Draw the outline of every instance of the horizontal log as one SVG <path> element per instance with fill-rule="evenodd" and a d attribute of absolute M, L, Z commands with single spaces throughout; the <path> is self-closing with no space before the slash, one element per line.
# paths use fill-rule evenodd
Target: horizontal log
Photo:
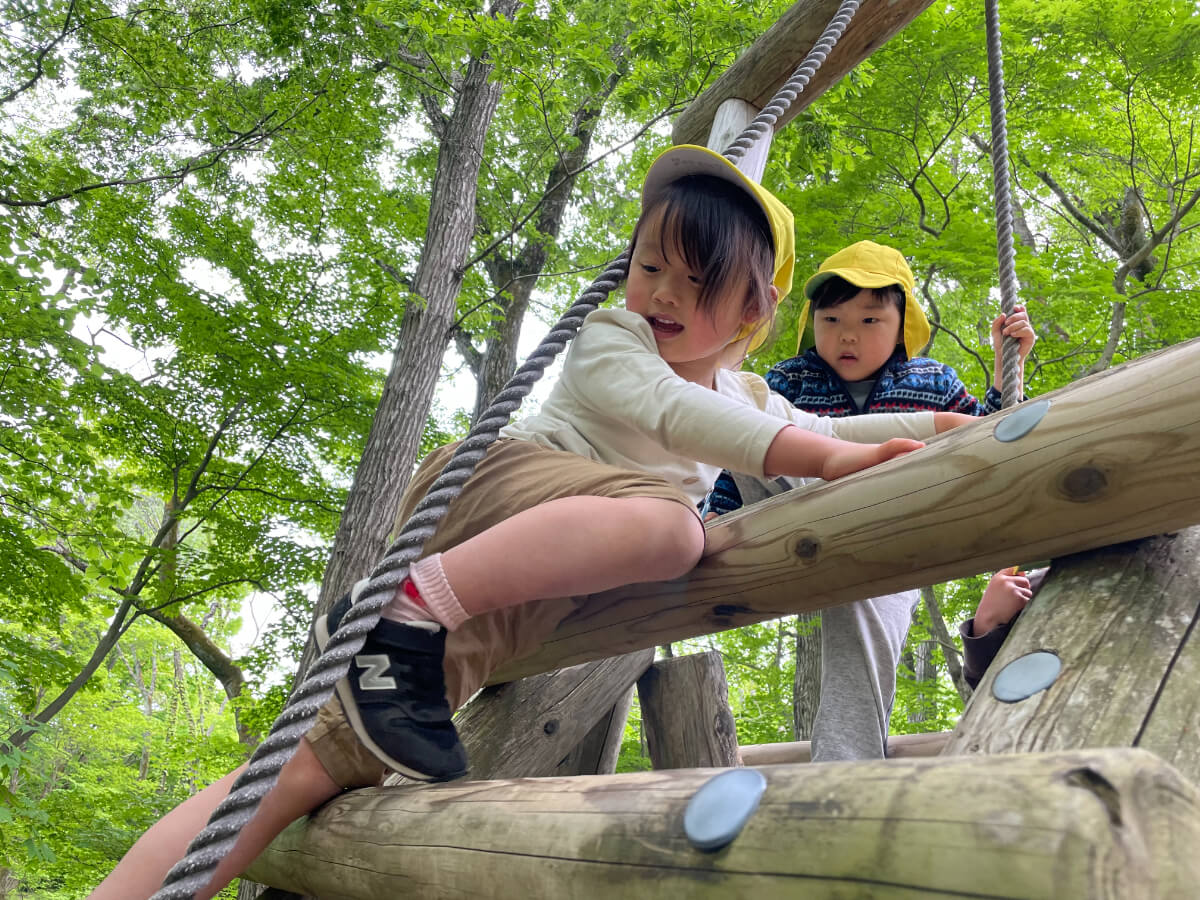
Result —
<path fill-rule="evenodd" d="M 1047 559 L 1200 524 L 1200 338 L 1082 380 L 1045 396 L 1052 402 L 1046 417 L 1022 439 L 1002 443 L 992 435 L 998 424 L 1022 408 L 987 417 L 934 439 L 922 450 L 837 481 L 787 493 L 722 518 L 708 529 L 707 557 L 687 576 L 673 581 L 633 585 L 589 597 L 536 653 L 505 667 L 493 677 L 500 680 L 806 611 L 991 571 L 1022 560 Z"/>
<path fill-rule="evenodd" d="M 740 753 L 742 764 L 750 767 L 768 765 L 803 763 L 811 762 L 811 741 L 794 741 L 741 746 Z M 887 745 L 888 759 L 926 758 L 938 756 L 950 736 L 950 731 L 925 733 L 889 735 Z"/>
<path fill-rule="evenodd" d="M 907 900 L 937 896 L 1008 898 L 1106 898 L 1128 900 L 1192 896 L 1200 877 L 1200 811 L 1196 789 L 1167 764 L 1143 750 L 1116 749 L 1090 752 L 766 767 L 767 786 L 758 809 L 732 844 L 715 853 L 691 848 L 680 826 L 690 796 L 718 770 L 679 770 L 618 775 L 463 783 L 420 788 L 382 788 L 351 792 L 286 830 L 248 871 L 255 880 L 332 900 L 395 898 L 554 898 L 775 898 Z"/>
<path fill-rule="evenodd" d="M 791 7 L 708 88 L 677 117 L 673 130 L 673 143 L 705 144 L 718 107 L 726 100 L 734 98 L 748 102 L 758 109 L 763 108 L 798 67 L 836 13 L 841 0 L 802 0 Z M 863 0 L 853 19 L 827 58 L 776 124 L 777 131 L 910 22 L 930 5 L 933 0 Z"/>

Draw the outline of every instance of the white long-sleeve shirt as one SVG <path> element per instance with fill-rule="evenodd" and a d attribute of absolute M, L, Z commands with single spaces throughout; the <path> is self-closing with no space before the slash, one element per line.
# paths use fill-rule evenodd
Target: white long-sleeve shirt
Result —
<path fill-rule="evenodd" d="M 701 503 L 722 469 L 763 475 L 766 452 L 779 431 L 789 423 L 819 434 L 868 443 L 899 437 L 925 439 L 935 434 L 933 413 L 877 414 L 836 419 L 821 417 L 795 409 L 785 398 L 772 392 L 762 378 L 750 373 L 719 370 L 713 391 L 679 377 L 658 353 L 651 327 L 642 316 L 619 308 L 592 311 L 569 347 L 562 374 L 538 413 L 502 428 L 500 436 L 525 440 L 623 468 L 648 472 L 662 477 Z"/>

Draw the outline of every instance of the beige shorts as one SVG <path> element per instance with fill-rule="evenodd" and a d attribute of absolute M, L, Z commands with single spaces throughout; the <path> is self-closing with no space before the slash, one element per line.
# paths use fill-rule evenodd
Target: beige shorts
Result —
<path fill-rule="evenodd" d="M 648 497 L 674 500 L 698 515 L 695 504 L 680 490 L 658 476 L 606 465 L 571 453 L 548 449 L 526 441 L 503 439 L 493 444 L 445 515 L 434 536 L 425 545 L 424 556 L 447 550 L 521 511 L 560 498 L 572 496 L 598 496 L 616 498 Z M 504 663 L 533 653 L 577 605 L 577 598 L 535 601 L 473 617 L 447 636 L 444 668 L 448 703 L 456 710 L 484 684 L 490 674 Z M 335 695 L 318 713 L 317 721 L 306 736 L 321 763 L 336 783 L 347 788 L 377 784 L 388 770 L 354 737 Z M 455 444 L 436 449 L 425 458 L 405 493 L 395 525 L 399 530 L 453 454 Z"/>

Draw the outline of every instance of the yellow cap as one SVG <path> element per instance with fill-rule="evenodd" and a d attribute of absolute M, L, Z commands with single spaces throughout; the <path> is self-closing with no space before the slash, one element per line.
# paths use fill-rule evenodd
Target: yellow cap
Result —
<path fill-rule="evenodd" d="M 772 283 L 778 290 L 778 300 L 782 300 L 791 290 L 795 262 L 794 221 L 792 211 L 768 191 L 748 177 L 723 156 L 706 148 L 694 145 L 679 145 L 666 150 L 655 159 L 646 174 L 642 195 L 643 210 L 669 184 L 687 175 L 702 174 L 718 178 L 743 188 L 764 212 L 771 230 L 774 254 L 774 272 Z M 769 321 L 743 325 L 731 343 L 750 337 L 746 352 L 753 352 L 765 342 L 769 329 Z"/>
<path fill-rule="evenodd" d="M 880 288 L 895 284 L 902 286 L 905 298 L 905 309 L 903 342 L 908 358 L 916 357 L 929 340 L 931 330 L 924 312 L 915 299 L 915 278 L 905 258 L 898 250 L 866 240 L 848 246 L 824 260 L 816 273 L 804 285 L 805 300 L 800 310 L 798 351 L 804 341 L 810 303 L 817 289 L 831 278 L 838 276 L 860 288 Z"/>

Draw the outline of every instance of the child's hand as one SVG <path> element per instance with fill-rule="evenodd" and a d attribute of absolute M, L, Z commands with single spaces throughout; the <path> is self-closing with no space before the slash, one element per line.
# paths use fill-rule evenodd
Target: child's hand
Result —
<path fill-rule="evenodd" d="M 1002 345 L 1004 336 L 1012 337 L 1018 340 L 1018 358 L 1023 370 L 1023 365 L 1037 339 L 1025 307 L 1018 305 L 1007 319 L 1002 313 L 994 319 L 991 326 L 991 334 L 995 360 L 995 374 L 994 383 L 997 390 L 1003 390 L 1002 363 Z"/>
<path fill-rule="evenodd" d="M 924 442 L 903 438 L 893 438 L 881 444 L 863 444 L 848 442 L 838 442 L 842 445 L 829 453 L 822 468 L 821 478 L 829 481 L 878 464 L 895 457 L 923 448 Z"/>
<path fill-rule="evenodd" d="M 1015 615 L 1025 608 L 1032 596 L 1032 591 L 1029 579 L 1023 573 L 1013 573 L 1013 569 L 1006 569 L 994 575 L 985 591 L 975 614 L 972 630 L 972 636 L 979 637 L 994 629 L 1011 621 Z"/>
<path fill-rule="evenodd" d="M 976 417 L 961 413 L 947 412 L 934 412 L 935 433 L 940 434 L 952 428 L 971 423 L 976 421 Z"/>

